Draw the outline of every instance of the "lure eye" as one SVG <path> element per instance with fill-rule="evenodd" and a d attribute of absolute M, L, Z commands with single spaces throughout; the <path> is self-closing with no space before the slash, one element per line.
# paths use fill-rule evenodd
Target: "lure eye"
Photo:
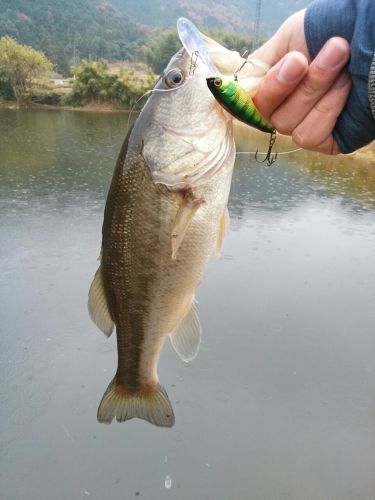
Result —
<path fill-rule="evenodd" d="M 171 69 L 167 74 L 164 79 L 165 83 L 168 87 L 173 88 L 178 86 L 183 83 L 184 79 L 185 79 L 184 75 L 180 69 Z"/>
<path fill-rule="evenodd" d="M 217 87 L 221 87 L 222 83 L 222 79 L 220 77 L 216 77 L 214 80 L 214 85 Z"/>

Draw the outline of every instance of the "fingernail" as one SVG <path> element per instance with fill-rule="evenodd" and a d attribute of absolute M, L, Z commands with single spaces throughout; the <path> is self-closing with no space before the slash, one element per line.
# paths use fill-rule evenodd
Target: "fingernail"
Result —
<path fill-rule="evenodd" d="M 303 55 L 297 53 L 292 55 L 287 56 L 281 64 L 280 68 L 277 75 L 277 79 L 281 82 L 286 83 L 292 83 L 300 79 L 303 75 L 305 71 L 306 67 L 306 63 Z"/>
<path fill-rule="evenodd" d="M 348 54 L 348 44 L 345 40 L 341 38 L 335 37 L 328 40 L 319 53 L 315 59 L 315 63 L 319 66 L 323 68 L 334 68 L 345 60 Z"/>

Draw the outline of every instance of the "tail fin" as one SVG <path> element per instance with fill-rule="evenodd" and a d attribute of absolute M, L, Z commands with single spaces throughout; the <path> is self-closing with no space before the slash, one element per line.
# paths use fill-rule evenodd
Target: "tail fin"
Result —
<path fill-rule="evenodd" d="M 115 377 L 110 384 L 104 394 L 98 409 L 97 418 L 99 422 L 107 423 L 111 423 L 115 417 L 119 423 L 136 417 L 146 420 L 157 426 L 166 427 L 173 427 L 175 420 L 173 410 L 167 394 L 164 388 L 159 383 L 152 393 L 147 394 L 140 392 L 131 392 L 126 390 L 122 385 L 117 382 Z"/>

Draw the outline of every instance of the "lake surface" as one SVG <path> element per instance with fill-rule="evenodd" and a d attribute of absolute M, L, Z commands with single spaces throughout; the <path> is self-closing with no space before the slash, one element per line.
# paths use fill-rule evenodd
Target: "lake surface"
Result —
<path fill-rule="evenodd" d="M 375 500 L 375 193 L 372 171 L 350 159 L 327 168 L 328 158 L 302 153 L 280 156 L 277 163 L 269 167 L 254 162 L 251 155 L 238 155 L 229 206 L 231 222 L 220 262 L 211 262 L 197 294 L 204 335 L 200 353 L 192 364 L 183 364 L 166 342 L 159 365 L 159 374 L 174 407 L 177 424 L 171 429 L 160 429 L 140 420 L 106 426 L 96 422 L 96 408 L 116 368 L 116 337 L 108 339 L 91 323 L 86 310 L 87 292 L 98 263 L 104 203 L 115 161 L 127 128 L 128 115 L 35 110 L 25 111 L 0 110 L 0 335 L 0 500 L 129 500 L 136 498 L 151 500 Z M 245 137 L 243 129 L 237 134 L 240 150 L 255 150 L 258 140 Z"/>

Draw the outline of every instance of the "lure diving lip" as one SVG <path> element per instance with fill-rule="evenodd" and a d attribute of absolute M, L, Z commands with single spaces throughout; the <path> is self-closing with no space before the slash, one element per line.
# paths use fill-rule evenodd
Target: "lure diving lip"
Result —
<path fill-rule="evenodd" d="M 204 41 L 200 32 L 193 23 L 184 17 L 180 17 L 177 22 L 177 29 L 180 40 L 182 44 L 191 57 L 196 53 L 198 54 L 201 59 L 207 67 L 209 75 L 207 76 L 214 76 L 218 74 L 218 71 L 212 62 L 210 58 Z"/>

